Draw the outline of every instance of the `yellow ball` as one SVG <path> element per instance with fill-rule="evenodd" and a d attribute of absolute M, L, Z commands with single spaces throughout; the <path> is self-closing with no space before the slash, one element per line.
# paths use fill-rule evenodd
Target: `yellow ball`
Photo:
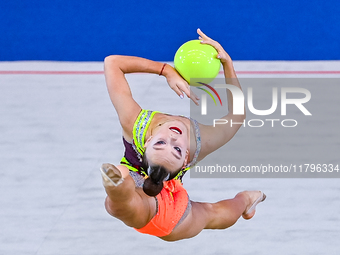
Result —
<path fill-rule="evenodd" d="M 196 86 L 201 86 L 197 82 L 209 83 L 218 75 L 220 68 L 221 62 L 217 57 L 218 53 L 216 49 L 210 45 L 206 44 L 201 44 L 200 40 L 192 40 L 183 44 L 177 51 L 174 58 L 174 62 L 175 68 L 182 77 L 191 85 Z"/>

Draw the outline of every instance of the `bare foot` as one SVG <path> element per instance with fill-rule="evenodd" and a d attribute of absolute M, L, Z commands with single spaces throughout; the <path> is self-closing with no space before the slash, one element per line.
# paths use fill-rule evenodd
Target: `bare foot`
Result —
<path fill-rule="evenodd" d="M 249 201 L 250 201 L 243 214 L 242 215 L 243 218 L 247 220 L 251 219 L 255 214 L 256 205 L 262 202 L 266 199 L 266 195 L 263 192 L 259 191 L 247 191 L 247 192 L 249 196 Z"/>
<path fill-rule="evenodd" d="M 100 168 L 103 180 L 103 184 L 105 187 L 110 186 L 117 186 L 123 182 L 124 180 L 122 177 L 122 175 L 119 169 L 113 165 L 108 163 L 104 163 L 101 168 Z"/>

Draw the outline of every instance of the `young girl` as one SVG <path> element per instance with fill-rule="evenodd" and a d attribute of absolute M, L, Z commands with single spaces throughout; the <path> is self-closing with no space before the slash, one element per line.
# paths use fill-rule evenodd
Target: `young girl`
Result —
<path fill-rule="evenodd" d="M 109 95 L 118 115 L 123 132 L 123 140 L 126 150 L 120 165 L 104 164 L 101 168 L 104 186 L 107 194 L 105 206 L 109 214 L 119 219 L 129 226 L 140 232 L 156 236 L 167 241 L 173 241 L 193 237 L 205 229 L 224 229 L 233 225 L 241 216 L 245 219 L 251 219 L 255 213 L 255 208 L 258 203 L 264 201 L 265 195 L 260 191 L 246 191 L 238 193 L 234 198 L 220 201 L 216 203 L 203 203 L 191 201 L 181 182 L 182 175 L 192 166 L 203 158 L 228 142 L 235 134 L 241 125 L 235 125 L 227 129 L 219 125 L 215 127 L 201 124 L 192 119 L 181 116 L 174 116 L 154 111 L 142 109 L 133 98 L 124 74 L 138 72 L 158 74 L 165 76 L 169 85 L 182 99 L 185 95 L 189 97 L 197 104 L 198 99 L 190 90 L 186 81 L 169 65 L 141 58 L 128 56 L 110 56 L 105 59 L 105 74 Z M 211 39 L 198 29 L 199 38 L 203 44 L 208 44 L 214 47 L 217 51 L 223 67 L 225 79 L 227 83 L 241 88 L 236 76 L 231 58 L 219 43 Z M 232 96 L 228 91 L 228 114 L 222 118 L 238 123 L 242 123 L 245 115 L 233 115 L 232 102 Z"/>

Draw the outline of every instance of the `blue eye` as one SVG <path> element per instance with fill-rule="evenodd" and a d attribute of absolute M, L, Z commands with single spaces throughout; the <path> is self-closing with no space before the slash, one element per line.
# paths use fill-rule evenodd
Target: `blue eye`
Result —
<path fill-rule="evenodd" d="M 174 147 L 174 149 L 180 153 L 181 153 L 181 149 L 178 147 Z"/>
<path fill-rule="evenodd" d="M 165 142 L 163 141 L 160 141 L 156 142 L 156 144 L 165 144 Z"/>

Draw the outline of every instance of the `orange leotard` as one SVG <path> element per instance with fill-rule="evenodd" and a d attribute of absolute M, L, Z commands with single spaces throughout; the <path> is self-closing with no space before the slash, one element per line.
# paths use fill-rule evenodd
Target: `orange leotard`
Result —
<path fill-rule="evenodd" d="M 164 187 L 160 193 L 156 197 L 158 201 L 158 209 L 156 214 L 147 225 L 142 228 L 136 230 L 139 232 L 156 236 L 160 237 L 165 236 L 170 234 L 182 217 L 187 208 L 189 200 L 187 192 L 184 188 L 182 184 L 179 180 L 172 180 L 164 182 Z"/>

